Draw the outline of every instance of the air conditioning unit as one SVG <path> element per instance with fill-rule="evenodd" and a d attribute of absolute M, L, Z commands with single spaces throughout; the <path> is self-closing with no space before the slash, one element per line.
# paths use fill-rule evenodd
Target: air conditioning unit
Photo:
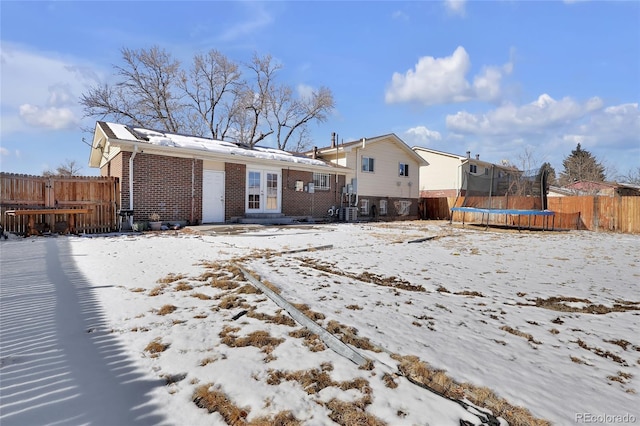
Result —
<path fill-rule="evenodd" d="M 340 217 L 339 217 L 341 221 L 350 222 L 354 222 L 357 220 L 357 216 L 358 208 L 356 207 L 344 207 L 340 209 Z"/>

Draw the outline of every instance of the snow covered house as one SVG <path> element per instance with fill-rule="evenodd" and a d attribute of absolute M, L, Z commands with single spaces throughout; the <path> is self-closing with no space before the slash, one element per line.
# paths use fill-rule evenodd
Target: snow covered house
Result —
<path fill-rule="evenodd" d="M 270 148 L 249 147 L 229 142 L 176 134 L 100 121 L 95 126 L 89 162 L 90 167 L 100 168 L 102 176 L 113 176 L 119 178 L 120 188 L 118 211 L 133 210 L 133 221 L 147 221 L 152 214 L 158 214 L 163 223 L 178 222 L 192 224 L 234 222 L 256 222 L 285 223 L 293 219 L 325 218 L 330 207 L 340 203 L 341 191 L 353 171 L 330 162 Z"/>
<path fill-rule="evenodd" d="M 390 134 L 343 143 L 337 143 L 335 133 L 332 136 L 330 147 L 316 148 L 306 154 L 312 158 L 322 159 L 336 165 L 345 167 L 353 171 L 352 179 L 343 190 L 342 207 L 349 206 L 360 219 L 373 219 L 390 220 L 419 218 L 419 169 L 427 163 L 395 134 Z"/>

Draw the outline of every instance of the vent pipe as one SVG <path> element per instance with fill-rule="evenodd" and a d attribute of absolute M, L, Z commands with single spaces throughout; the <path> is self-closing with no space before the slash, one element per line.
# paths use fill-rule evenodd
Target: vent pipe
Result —
<path fill-rule="evenodd" d="M 467 158 L 468 159 L 470 159 L 471 152 L 469 151 L 466 152 Z"/>
<path fill-rule="evenodd" d="M 336 146 L 336 133 L 334 132 L 332 132 L 331 137 L 331 148 L 335 148 Z"/>
<path fill-rule="evenodd" d="M 312 157 L 313 159 L 317 159 L 317 154 L 318 150 L 317 146 L 314 146 L 313 149 Z"/>
<path fill-rule="evenodd" d="M 476 154 L 476 158 L 475 156 L 476 160 L 479 160 L 480 156 L 479 154 Z"/>

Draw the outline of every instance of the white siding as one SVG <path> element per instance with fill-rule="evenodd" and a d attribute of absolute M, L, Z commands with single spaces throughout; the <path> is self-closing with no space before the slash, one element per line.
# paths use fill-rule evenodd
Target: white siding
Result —
<path fill-rule="evenodd" d="M 461 164 L 462 160 L 458 157 L 449 156 L 420 150 L 415 150 L 419 155 L 426 160 L 429 164 L 420 168 L 420 190 L 456 190 L 460 189 Z"/>
<path fill-rule="evenodd" d="M 394 142 L 390 141 L 377 141 L 373 143 L 366 143 L 364 150 L 360 145 L 352 148 L 348 155 L 347 166 L 355 169 L 358 182 L 358 193 L 362 196 L 371 196 L 413 198 L 419 198 L 419 164 L 417 160 Z M 374 173 L 362 172 L 361 157 L 374 158 Z M 409 177 L 399 176 L 399 163 L 409 164 Z"/>

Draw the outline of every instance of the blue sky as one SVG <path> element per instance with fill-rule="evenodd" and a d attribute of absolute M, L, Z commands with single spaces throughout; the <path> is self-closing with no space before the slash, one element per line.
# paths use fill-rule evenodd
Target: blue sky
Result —
<path fill-rule="evenodd" d="M 310 126 L 315 146 L 327 146 L 333 131 L 343 141 L 394 133 L 411 146 L 421 146 L 463 155 L 468 151 L 486 161 L 499 162 L 506 159 L 518 165 L 529 151 L 534 164 L 549 161 L 560 173 L 563 160 L 579 142 L 613 172 L 622 175 L 640 166 L 640 1 L 547 1 L 295 2 L 49 1 L 0 1 L 1 38 L 0 171 L 38 175 L 71 159 L 82 165 L 81 174 L 97 175 L 100 171 L 88 167 L 89 147 L 81 141 L 92 137 L 80 129 L 94 127 L 96 118 L 84 118 L 78 99 L 90 84 L 113 81 L 113 65 L 121 64 L 121 48 L 140 49 L 157 45 L 187 64 L 195 54 L 217 49 L 235 61 L 248 62 L 254 52 L 271 55 L 284 67 L 278 74 L 279 81 L 300 89 L 327 86 L 333 93 L 337 106 L 326 122 Z"/>

